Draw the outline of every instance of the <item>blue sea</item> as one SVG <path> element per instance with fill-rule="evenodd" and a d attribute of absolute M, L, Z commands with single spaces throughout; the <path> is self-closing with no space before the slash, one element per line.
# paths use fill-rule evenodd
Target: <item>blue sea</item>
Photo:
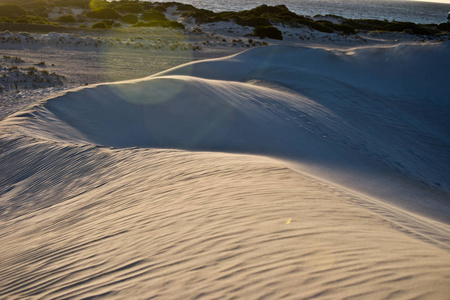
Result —
<path fill-rule="evenodd" d="M 191 4 L 198 8 L 202 8 L 212 10 L 216 12 L 225 11 L 239 11 L 253 8 L 262 4 L 273 5 L 285 4 L 292 11 L 300 15 L 309 16 L 331 14 L 342 16 L 348 18 L 368 18 L 373 19 L 402 21 L 426 24 L 446 22 L 447 15 L 450 11 L 450 4 L 426 2 L 398 0 L 269 0 L 265 1 L 245 0 L 222 0 L 218 1 L 204 0 L 156 0 L 159 2 L 170 2 L 174 1 L 178 2 Z"/>

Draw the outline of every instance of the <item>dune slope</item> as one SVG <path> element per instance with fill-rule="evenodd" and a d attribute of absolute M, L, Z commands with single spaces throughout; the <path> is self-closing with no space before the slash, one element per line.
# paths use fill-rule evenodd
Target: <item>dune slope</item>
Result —
<path fill-rule="evenodd" d="M 270 47 L 255 49 L 234 56 L 188 64 L 139 80 L 96 85 L 61 94 L 1 120 L 0 155 L 0 289 L 6 299 L 26 298 L 41 299 L 177 299 L 226 298 L 261 299 L 352 298 L 445 299 L 450 292 L 449 164 L 448 85 L 444 84 L 449 62 L 445 58 L 449 45 L 407 45 L 390 48 L 353 49 L 345 51 L 284 47 Z"/>
<path fill-rule="evenodd" d="M 394 204 L 449 222 L 450 210 L 423 198 L 431 198 L 438 202 L 445 202 L 450 192 L 450 135 L 448 95 L 450 91 L 445 75 L 450 66 L 446 56 L 449 43 L 436 45 L 407 45 L 384 48 L 366 48 L 343 51 L 287 47 L 270 47 L 255 49 L 230 57 L 188 64 L 141 80 L 99 85 L 67 93 L 11 117 L 3 122 L 4 127 L 30 135 L 58 141 L 125 147 L 149 147 L 248 153 L 274 156 L 292 161 L 295 168 L 381 199 L 390 198 Z M 428 197 L 422 193 L 427 189 Z"/>

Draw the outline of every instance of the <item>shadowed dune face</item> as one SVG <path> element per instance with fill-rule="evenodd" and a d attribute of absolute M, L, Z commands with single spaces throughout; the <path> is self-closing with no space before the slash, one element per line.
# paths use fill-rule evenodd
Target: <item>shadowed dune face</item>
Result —
<path fill-rule="evenodd" d="M 408 45 L 386 48 L 366 48 L 344 51 L 327 51 L 323 49 L 281 47 L 268 47 L 255 49 L 230 57 L 187 64 L 144 79 L 112 84 L 104 84 L 74 91 L 48 101 L 24 114 L 13 116 L 3 122 L 6 126 L 19 125 L 19 131 L 49 139 L 123 147 L 149 147 L 251 153 L 278 156 L 317 165 L 332 165 L 343 170 L 374 163 L 379 164 L 444 191 L 450 192 L 450 180 L 445 166 L 450 164 L 450 128 L 447 118 L 449 111 L 448 98 L 450 87 L 445 81 L 450 64 L 447 58 L 449 43 L 425 46 Z"/>

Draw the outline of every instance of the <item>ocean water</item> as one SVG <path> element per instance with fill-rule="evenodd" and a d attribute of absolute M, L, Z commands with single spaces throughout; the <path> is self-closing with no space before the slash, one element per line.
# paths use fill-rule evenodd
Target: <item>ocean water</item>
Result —
<path fill-rule="evenodd" d="M 239 11 L 253 8 L 262 4 L 273 5 L 285 4 L 292 11 L 300 15 L 313 16 L 319 14 L 332 14 L 342 16 L 348 18 L 368 18 L 373 19 L 402 21 L 426 24 L 446 22 L 447 15 L 450 11 L 450 4 L 426 2 L 398 0 L 268 0 L 264 1 L 246 0 L 175 0 L 177 2 L 192 4 L 196 7 L 212 10 L 216 12 L 225 11 Z M 156 0 L 159 2 L 172 2 L 173 0 Z"/>

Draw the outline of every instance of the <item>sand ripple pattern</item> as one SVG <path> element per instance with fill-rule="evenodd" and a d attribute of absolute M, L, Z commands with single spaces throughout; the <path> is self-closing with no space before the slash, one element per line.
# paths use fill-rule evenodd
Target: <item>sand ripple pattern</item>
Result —
<path fill-rule="evenodd" d="M 1 156 L 2 170 L 9 170 L 1 180 L 7 180 L 12 189 L 3 193 L 0 200 L 3 207 L 14 207 L 1 215 L 0 290 L 4 299 L 263 299 L 358 299 L 362 298 L 383 299 L 445 299 L 450 291 L 450 253 L 402 232 L 390 221 L 366 209 L 354 204 L 355 196 L 287 169 L 283 164 L 268 158 L 218 153 L 194 153 L 171 150 L 121 149 L 99 147 L 49 144 L 36 140 L 3 136 L 1 142 L 21 151 L 8 151 Z M 14 155 L 14 162 L 24 162 L 19 169 L 6 168 Z M 36 169 L 29 167 L 43 159 L 46 167 Z M 7 198 L 8 193 L 15 193 L 16 197 Z M 84 166 L 76 166 L 77 161 L 82 161 Z"/>

